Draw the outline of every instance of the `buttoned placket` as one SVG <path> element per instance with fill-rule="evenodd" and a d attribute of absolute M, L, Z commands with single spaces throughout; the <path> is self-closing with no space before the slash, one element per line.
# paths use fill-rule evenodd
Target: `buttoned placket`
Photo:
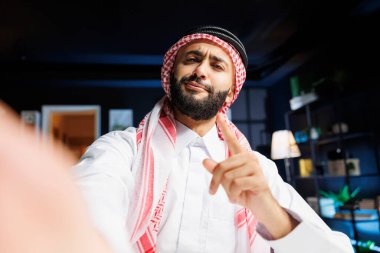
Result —
<path fill-rule="evenodd" d="M 207 172 L 202 164 L 203 159 L 206 158 L 205 147 L 204 143 L 201 137 L 197 137 L 188 145 L 189 153 L 189 159 L 187 176 L 183 206 L 183 211 L 180 224 L 180 231 L 178 241 L 178 247 L 177 252 L 205 252 L 207 235 L 209 208 L 209 202 L 208 189 L 204 186 L 206 185 L 203 180 L 207 180 Z M 199 249 L 193 249 L 195 244 Z M 195 242 L 192 240 L 198 240 Z"/>

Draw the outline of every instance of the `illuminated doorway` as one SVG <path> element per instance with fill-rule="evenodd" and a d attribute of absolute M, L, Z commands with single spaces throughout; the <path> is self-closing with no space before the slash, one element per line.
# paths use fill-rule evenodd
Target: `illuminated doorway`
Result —
<path fill-rule="evenodd" d="M 90 144 L 100 136 L 100 106 L 95 105 L 91 106 L 64 106 L 62 105 L 54 106 L 47 105 L 42 107 L 42 130 L 44 134 L 53 138 L 61 142 L 79 159 Z"/>

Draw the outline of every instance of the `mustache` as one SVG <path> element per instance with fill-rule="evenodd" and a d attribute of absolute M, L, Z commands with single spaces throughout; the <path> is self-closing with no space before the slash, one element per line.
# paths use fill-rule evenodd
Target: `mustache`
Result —
<path fill-rule="evenodd" d="M 185 76 L 181 78 L 180 82 L 181 84 L 185 84 L 190 82 L 194 82 L 201 86 L 207 91 L 212 93 L 214 91 L 213 87 L 209 84 L 205 82 L 199 77 L 195 75 L 190 75 L 192 76 Z"/>

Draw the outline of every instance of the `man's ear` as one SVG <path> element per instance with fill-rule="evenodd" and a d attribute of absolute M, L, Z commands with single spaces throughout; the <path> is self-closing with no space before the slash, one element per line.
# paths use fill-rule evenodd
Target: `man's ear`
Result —
<path fill-rule="evenodd" d="M 235 85 L 233 84 L 231 88 L 230 87 L 229 91 L 227 95 L 226 102 L 229 103 L 231 102 L 234 96 L 235 90 L 234 92 Z"/>

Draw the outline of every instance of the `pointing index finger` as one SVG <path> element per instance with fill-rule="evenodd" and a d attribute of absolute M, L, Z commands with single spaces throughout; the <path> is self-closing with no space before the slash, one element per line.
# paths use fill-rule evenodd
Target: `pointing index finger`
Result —
<path fill-rule="evenodd" d="M 216 118 L 219 127 L 220 127 L 223 137 L 225 141 L 226 142 L 231 154 L 237 154 L 243 152 L 243 149 L 237 139 L 235 135 L 231 130 L 227 123 L 225 118 L 223 117 L 221 113 L 218 113 L 217 118 L 217 120 Z"/>

